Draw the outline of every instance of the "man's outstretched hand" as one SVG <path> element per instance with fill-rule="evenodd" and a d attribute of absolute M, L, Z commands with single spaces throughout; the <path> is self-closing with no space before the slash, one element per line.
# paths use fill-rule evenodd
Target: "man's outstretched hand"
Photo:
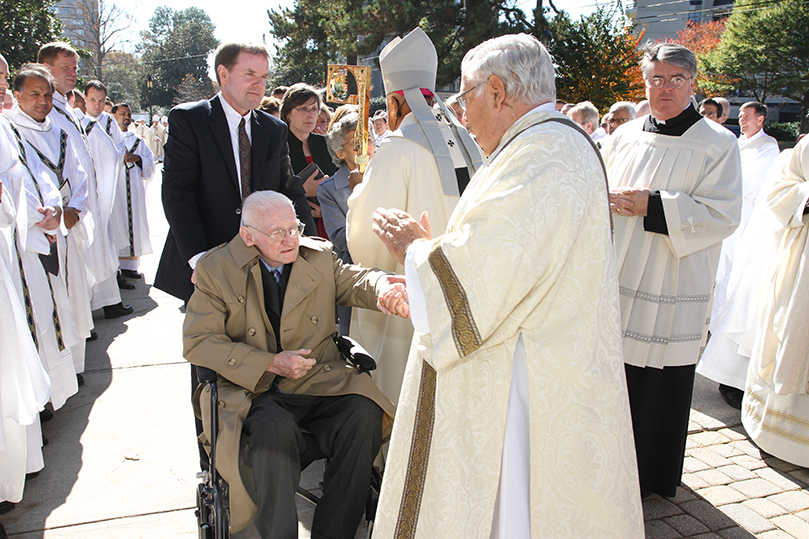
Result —
<path fill-rule="evenodd" d="M 403 265 L 407 249 L 414 241 L 430 240 L 432 236 L 427 212 L 422 213 L 420 222 L 415 221 L 411 216 L 402 210 L 377 208 L 373 215 L 372 229 L 380 238 L 386 246 L 391 255 L 398 263 Z"/>
<path fill-rule="evenodd" d="M 405 285 L 405 277 L 400 275 L 389 275 L 384 277 L 385 283 L 382 287 L 378 299 L 377 307 L 380 311 L 386 314 L 390 315 L 394 314 L 408 319 L 410 315 L 408 297 Z"/>

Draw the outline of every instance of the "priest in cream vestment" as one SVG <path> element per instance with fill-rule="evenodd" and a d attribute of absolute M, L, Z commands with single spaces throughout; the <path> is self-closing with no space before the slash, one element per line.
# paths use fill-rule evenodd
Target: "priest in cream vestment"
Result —
<path fill-rule="evenodd" d="M 372 214 L 378 207 L 397 208 L 418 216 L 426 210 L 436 230 L 444 229 L 462 191 L 482 160 L 479 149 L 458 122 L 445 123 L 429 105 L 442 106 L 440 98 L 434 94 L 438 58 L 433 44 L 421 29 L 417 28 L 402 39 L 396 37 L 380 54 L 380 65 L 387 95 L 389 124 L 394 131 L 379 146 L 364 175 L 363 182 L 356 187 L 348 200 L 346 236 L 353 263 L 402 274 L 403 267 L 397 264 L 371 230 Z M 352 311 L 351 336 L 361 343 L 379 362 L 372 377 L 388 398 L 397 402 L 413 332 L 412 326 L 408 320 L 362 309 Z M 443 117 L 454 117 L 447 113 Z"/>
<path fill-rule="evenodd" d="M 469 52 L 462 63 L 461 104 L 487 158 L 466 189 L 443 235 L 431 240 L 428 229 L 400 210 L 380 210 L 374 215 L 375 231 L 406 269 L 411 316 L 416 333 L 397 410 L 374 532 L 374 539 L 401 538 L 643 538 L 644 530 L 621 348 L 619 301 L 605 173 L 597 151 L 582 128 L 555 111 L 554 68 L 549 54 L 535 38 L 523 34 L 504 36 L 485 42 Z"/>
<path fill-rule="evenodd" d="M 809 349 L 809 332 L 807 328 L 809 317 L 809 276 L 805 265 L 809 248 L 809 209 L 809 137 L 805 137 L 796 145 L 786 168 L 760 203 L 766 203 L 780 226 L 771 231 L 772 244 L 776 249 L 771 266 L 760 288 L 757 311 L 759 323 L 748 371 L 742 410 L 742 422 L 748 434 L 761 449 L 779 458 L 803 467 L 809 467 L 809 361 L 806 354 Z"/>

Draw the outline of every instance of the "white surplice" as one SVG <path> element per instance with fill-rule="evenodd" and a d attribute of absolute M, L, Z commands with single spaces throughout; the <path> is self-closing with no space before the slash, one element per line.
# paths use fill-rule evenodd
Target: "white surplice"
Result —
<path fill-rule="evenodd" d="M 467 188 L 450 219 L 446 233 L 432 241 L 413 245 L 408 252 L 408 290 L 416 333 L 397 410 L 374 531 L 374 539 L 405 536 L 415 538 L 456 537 L 466 538 L 525 537 L 526 531 L 500 527 L 521 523 L 503 520 L 513 498 L 524 498 L 515 511 L 530 527 L 530 537 L 586 537 L 643 538 L 644 530 L 621 345 L 617 274 L 612 246 L 606 181 L 597 154 L 584 133 L 554 121 L 570 122 L 564 115 L 535 109 L 512 125 Z"/>
<path fill-rule="evenodd" d="M 141 166 L 131 163 L 125 164 L 124 173 L 125 180 L 122 187 L 117 191 L 115 204 L 116 212 L 126 232 L 126 245 L 118 251 L 120 257 L 139 257 L 151 253 L 152 249 L 149 236 L 146 202 L 146 192 L 155 173 L 155 163 L 153 154 L 145 142 L 139 139 L 131 132 L 123 133 L 123 144 L 127 152 L 131 152 L 141 157 Z"/>

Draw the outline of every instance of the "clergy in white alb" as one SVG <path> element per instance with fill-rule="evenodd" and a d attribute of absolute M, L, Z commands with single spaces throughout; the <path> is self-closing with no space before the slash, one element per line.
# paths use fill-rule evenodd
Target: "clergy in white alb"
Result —
<path fill-rule="evenodd" d="M 5 120 L 0 119 L 0 336 L 0 447 L 0 501 L 19 502 L 22 498 L 26 473 L 38 472 L 44 465 L 41 450 L 41 434 L 39 428 L 39 413 L 49 399 L 50 384 L 29 329 L 29 319 L 21 296 L 19 259 L 16 249 L 16 238 L 27 233 L 27 204 L 21 167 Z M 29 433 L 39 434 L 29 442 Z M 56 215 L 52 214 L 52 223 L 57 224 Z M 0 55 L 0 63 L 5 64 L 5 59 Z"/>
<path fill-rule="evenodd" d="M 619 303 L 605 171 L 596 148 L 581 127 L 555 111 L 554 63 L 536 38 L 522 34 L 490 39 L 469 52 L 462 63 L 461 94 L 468 121 L 487 158 L 466 189 L 443 235 L 431 240 L 427 231 L 403 211 L 381 209 L 375 213 L 375 229 L 397 260 L 405 262 L 411 314 L 416 333 L 397 410 L 374 530 L 374 539 L 455 537 L 467 539 L 580 538 L 643 538 L 644 530 L 621 348 Z"/>
<path fill-rule="evenodd" d="M 730 284 L 735 265 L 740 264 L 738 271 L 745 273 L 747 264 L 756 262 L 749 257 L 757 246 L 743 244 L 753 238 L 745 232 L 768 172 L 780 152 L 777 140 L 765 133 L 763 127 L 767 112 L 766 106 L 760 103 L 749 102 L 742 105 L 739 114 L 739 121 L 742 133 L 738 139 L 741 158 L 743 198 L 741 221 L 735 232 L 723 241 L 716 281 L 716 286 L 710 326 L 711 337 L 697 367 L 698 373 L 721 384 L 720 391 L 736 408 L 740 407 L 749 363 L 750 348 L 746 348 L 745 354 L 739 352 L 739 342 L 731 335 L 738 332 L 738 327 L 725 327 L 730 318 L 746 317 L 744 311 L 754 308 L 754 304 L 748 304 L 741 301 L 731 302 L 737 280 Z M 742 309 L 742 313 L 730 314 L 730 309 Z M 728 396 L 728 391 L 736 394 L 735 398 Z"/>
<path fill-rule="evenodd" d="M 117 189 L 124 176 L 123 152 L 108 133 L 106 129 L 107 119 L 103 110 L 107 92 L 106 87 L 99 81 L 91 80 L 85 85 L 86 101 L 86 114 L 81 123 L 85 131 L 87 142 L 94 159 L 98 197 L 99 212 L 95 220 L 96 229 L 103 228 L 106 232 L 103 236 L 108 244 L 104 252 L 112 261 L 107 265 L 108 274 L 96 277 L 92 291 L 91 306 L 93 310 L 122 304 L 118 281 L 118 251 L 127 244 L 122 226 L 117 235 L 114 224 L 119 221 L 113 217 Z M 109 117 L 117 132 L 119 130 L 113 118 Z"/>
<path fill-rule="evenodd" d="M 56 235 L 60 264 L 66 264 L 66 270 L 50 277 L 58 277 L 66 282 L 71 315 L 75 323 L 78 341 L 68 344 L 76 372 L 84 372 L 84 344 L 93 326 L 90 298 L 91 282 L 85 259 L 88 238 L 92 236 L 86 219 L 81 217 L 88 211 L 91 186 L 87 183 L 87 175 L 76 155 L 86 147 L 80 135 L 71 136 L 53 122 L 52 103 L 52 79 L 47 71 L 34 65 L 21 67 L 14 79 L 14 94 L 18 104 L 5 114 L 15 125 L 29 144 L 34 148 L 45 174 L 61 191 L 63 211 L 61 231 L 67 241 L 61 241 L 63 235 Z M 80 216 L 76 221 L 74 209 Z"/>
<path fill-rule="evenodd" d="M 154 156 L 146 143 L 127 129 L 132 120 L 130 107 L 125 104 L 118 104 L 113 107 L 113 115 L 122 133 L 125 152 L 124 161 L 124 182 L 116 197 L 116 214 L 122 221 L 127 234 L 127 243 L 119 252 L 119 269 L 137 272 L 139 257 L 151 253 L 152 249 L 149 237 L 149 229 L 146 204 L 146 191 L 155 172 Z"/>
<path fill-rule="evenodd" d="M 373 267 L 402 274 L 403 267 L 397 264 L 371 230 L 372 214 L 379 207 L 402 209 L 414 215 L 427 211 L 436 230 L 444 229 L 461 193 L 482 160 L 479 149 L 465 130 L 457 121 L 446 122 L 443 118 L 455 118 L 446 112 L 437 119 L 433 104 L 446 110 L 438 96 L 434 92 L 438 60 L 435 48 L 425 33 L 418 27 L 402 39 L 397 37 L 384 48 L 379 59 L 387 97 L 387 110 L 391 132 L 380 145 L 364 174 L 363 181 L 349 196 L 346 231 L 347 242 L 353 262 L 366 267 Z M 409 321 L 398 317 L 390 317 L 378 312 L 357 309 L 352 312 L 350 334 L 376 358 L 380 359 L 373 376 L 378 386 L 393 403 L 397 402 L 413 330 Z"/>
<path fill-rule="evenodd" d="M 749 436 L 764 451 L 798 466 L 809 467 L 809 362 L 806 357 L 809 346 L 809 275 L 805 264 L 809 253 L 809 209 L 809 137 L 804 136 L 795 147 L 783 172 L 766 194 L 766 201 L 780 226 L 774 229 L 775 256 L 760 289 L 757 308 L 759 322 L 748 370 L 742 410 L 742 422 Z"/>
<path fill-rule="evenodd" d="M 608 173 L 618 261 L 624 355 L 642 492 L 674 497 L 681 479 L 696 361 L 706 342 L 712 293 L 722 240 L 729 236 L 739 223 L 741 208 L 740 152 L 731 132 L 699 115 L 690 102 L 697 67 L 695 54 L 683 46 L 666 43 L 646 47 L 641 63 L 651 114 L 627 123 L 614 132 L 602 150 Z"/>

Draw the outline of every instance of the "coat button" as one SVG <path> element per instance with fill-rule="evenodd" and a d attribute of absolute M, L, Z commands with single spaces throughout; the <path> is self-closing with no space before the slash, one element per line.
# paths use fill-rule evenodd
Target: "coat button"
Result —
<path fill-rule="evenodd" d="M 236 214 L 239 215 L 241 214 L 241 208 L 237 208 L 235 211 Z"/>
<path fill-rule="evenodd" d="M 223 400 L 219 400 L 221 401 L 218 401 L 218 405 L 220 408 L 224 408 L 225 406 L 225 402 Z"/>
<path fill-rule="evenodd" d="M 236 360 L 233 358 L 232 358 L 228 360 L 228 364 L 231 366 L 234 366 L 236 364 Z"/>
<path fill-rule="evenodd" d="M 324 371 L 329 372 L 333 369 L 332 368 L 330 365 L 328 365 L 324 367 Z"/>
<path fill-rule="evenodd" d="M 316 316 L 312 316 L 311 319 L 310 319 L 313 324 L 317 324 L 318 322 L 318 317 Z"/>
<path fill-rule="evenodd" d="M 249 337 L 250 336 L 254 336 L 256 333 L 256 332 L 255 328 L 249 328 L 247 333 Z"/>
<path fill-rule="evenodd" d="M 238 296 L 238 298 L 237 298 L 239 303 L 244 303 L 245 299 L 243 296 Z"/>

